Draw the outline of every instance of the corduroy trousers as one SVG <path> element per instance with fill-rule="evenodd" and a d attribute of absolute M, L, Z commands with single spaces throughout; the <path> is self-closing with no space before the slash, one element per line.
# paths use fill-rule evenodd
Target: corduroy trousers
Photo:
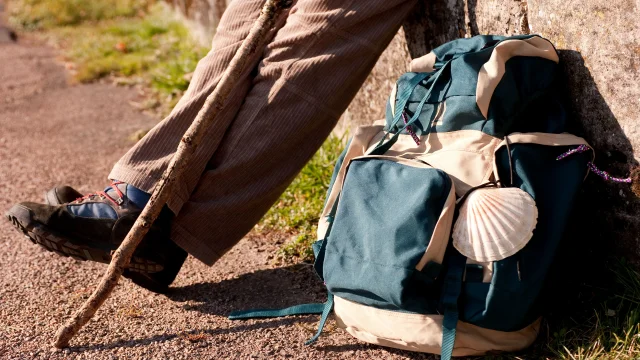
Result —
<path fill-rule="evenodd" d="M 278 21 L 271 33 L 269 43 L 250 60 L 250 65 L 232 92 L 225 107 L 208 130 L 186 174 L 175 186 L 168 206 L 176 215 L 172 225 L 172 240 L 202 262 L 211 265 L 242 238 L 257 223 L 324 141 L 365 80 L 375 63 L 415 4 L 415 0 L 298 0 Z M 157 125 L 116 163 L 109 177 L 131 184 L 150 193 L 166 168 L 182 137 L 259 15 L 264 0 L 233 0 L 222 17 L 209 53 L 199 62 L 188 89 L 170 115 Z"/>

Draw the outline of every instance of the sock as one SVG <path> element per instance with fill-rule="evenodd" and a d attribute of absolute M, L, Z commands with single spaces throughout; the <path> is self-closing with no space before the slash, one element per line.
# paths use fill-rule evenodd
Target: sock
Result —
<path fill-rule="evenodd" d="M 130 184 L 124 183 L 121 185 L 125 185 L 126 189 L 125 194 L 126 198 L 132 203 L 141 209 L 145 207 L 150 198 L 151 195 L 137 188 Z M 110 186 L 105 188 L 104 192 L 108 193 L 114 189 Z M 117 182 L 119 180 L 113 179 Z"/>
<path fill-rule="evenodd" d="M 127 183 L 127 191 L 126 195 L 129 200 L 139 208 L 144 208 L 149 200 L 151 195 Z"/>

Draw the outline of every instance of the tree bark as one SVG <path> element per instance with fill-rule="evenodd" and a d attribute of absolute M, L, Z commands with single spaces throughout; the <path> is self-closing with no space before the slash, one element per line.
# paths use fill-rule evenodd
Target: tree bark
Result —
<path fill-rule="evenodd" d="M 454 39 L 465 37 L 465 2 L 462 0 L 419 0 L 414 9 L 407 17 L 403 25 L 407 44 L 411 58 L 418 58 L 428 53 L 434 48 Z"/>
<path fill-rule="evenodd" d="M 58 330 L 54 344 L 57 348 L 67 347 L 73 336 L 88 322 L 114 289 L 121 275 L 128 264 L 135 250 L 148 231 L 151 225 L 156 219 L 169 198 L 173 184 L 181 177 L 202 139 L 205 132 L 224 105 L 230 92 L 237 82 L 246 65 L 247 59 L 251 58 L 253 53 L 263 48 L 268 33 L 282 9 L 290 5 L 290 0 L 267 0 L 258 19 L 232 60 L 213 92 L 208 96 L 202 108 L 182 138 L 177 150 L 164 174 L 155 188 L 149 201 L 122 243 L 115 252 L 107 270 L 91 296 L 66 324 Z"/>

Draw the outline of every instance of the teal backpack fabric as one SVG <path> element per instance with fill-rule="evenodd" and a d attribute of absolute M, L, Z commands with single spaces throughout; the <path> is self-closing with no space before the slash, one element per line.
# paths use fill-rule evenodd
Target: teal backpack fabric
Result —
<path fill-rule="evenodd" d="M 384 309 L 420 312 L 436 312 L 436 301 L 425 301 L 430 288 L 440 270 L 440 265 L 435 263 L 419 272 L 414 267 L 425 253 L 435 226 L 452 187 L 452 182 L 447 174 L 437 169 L 407 167 L 393 161 L 363 158 L 353 161 L 350 165 L 332 226 L 331 237 L 341 241 L 328 241 L 323 254 L 323 277 L 331 293 L 356 302 Z M 384 189 L 373 193 L 371 189 Z"/>
<path fill-rule="evenodd" d="M 544 285 L 565 229 L 571 208 L 593 156 L 591 151 L 562 156 L 578 146 L 588 146 L 584 140 L 566 133 L 567 116 L 560 92 L 558 56 L 549 42 L 535 35 L 509 37 L 481 36 L 453 41 L 432 50 L 432 71 L 405 73 L 400 77 L 387 105 L 385 125 L 376 125 L 358 130 L 336 164 L 320 225 L 319 239 L 314 246 L 316 272 L 325 282 L 329 295 L 328 303 L 274 311 L 240 312 L 232 314 L 232 318 L 297 314 L 302 312 L 322 314 L 321 328 L 335 303 L 338 323 L 353 335 L 365 341 L 416 351 L 439 352 L 443 359 L 458 355 L 478 355 L 491 351 L 512 351 L 528 346 L 535 339 L 543 313 Z M 461 254 L 452 243 L 450 233 L 461 206 L 470 193 L 488 187 L 512 187 L 521 189 L 533 199 L 537 208 L 537 222 L 532 236 L 523 248 L 512 255 L 490 262 L 476 261 Z M 370 325 L 371 314 L 390 314 L 395 313 L 431 325 L 439 340 L 432 343 L 428 335 L 424 344 L 413 344 L 405 338 L 392 338 L 393 333 Z M 348 316 L 337 308 L 339 303 L 368 311 L 366 316 Z M 466 331 L 455 335 L 461 325 Z M 398 330 L 403 327 L 402 320 L 398 320 Z"/>

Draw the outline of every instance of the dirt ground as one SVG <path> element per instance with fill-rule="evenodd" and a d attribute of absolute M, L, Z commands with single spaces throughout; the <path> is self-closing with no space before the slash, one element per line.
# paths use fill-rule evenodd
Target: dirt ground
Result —
<path fill-rule="evenodd" d="M 213 267 L 208 267 L 189 257 L 168 296 L 153 294 L 123 279 L 111 297 L 73 341 L 71 349 L 57 350 L 50 345 L 57 327 L 71 315 L 89 295 L 105 268 L 102 264 L 80 262 L 48 252 L 30 242 L 3 220 L 0 227 L 0 359 L 121 359 L 321 358 L 382 359 L 429 358 L 421 355 L 359 343 L 330 321 L 324 334 L 314 346 L 306 346 L 302 343 L 314 333 L 318 316 L 308 316 L 266 320 L 230 321 L 225 318 L 231 311 L 240 309 L 289 306 L 297 303 L 324 300 L 325 294 L 322 285 L 314 276 L 308 264 L 277 268 L 269 261 L 279 246 L 272 240 L 255 237 L 246 238 Z M 132 144 L 128 137 L 138 130 L 151 127 L 157 121 L 136 111 L 128 102 L 137 96 L 135 90 L 105 84 L 69 85 L 64 66 L 57 62 L 55 51 L 33 41 L 23 40 L 18 33 L 19 40 L 16 44 L 7 36 L 0 40 L 0 209 L 2 213 L 17 201 L 41 201 L 44 190 L 56 185 L 69 184 L 87 192 L 103 188 L 111 166 Z"/>

